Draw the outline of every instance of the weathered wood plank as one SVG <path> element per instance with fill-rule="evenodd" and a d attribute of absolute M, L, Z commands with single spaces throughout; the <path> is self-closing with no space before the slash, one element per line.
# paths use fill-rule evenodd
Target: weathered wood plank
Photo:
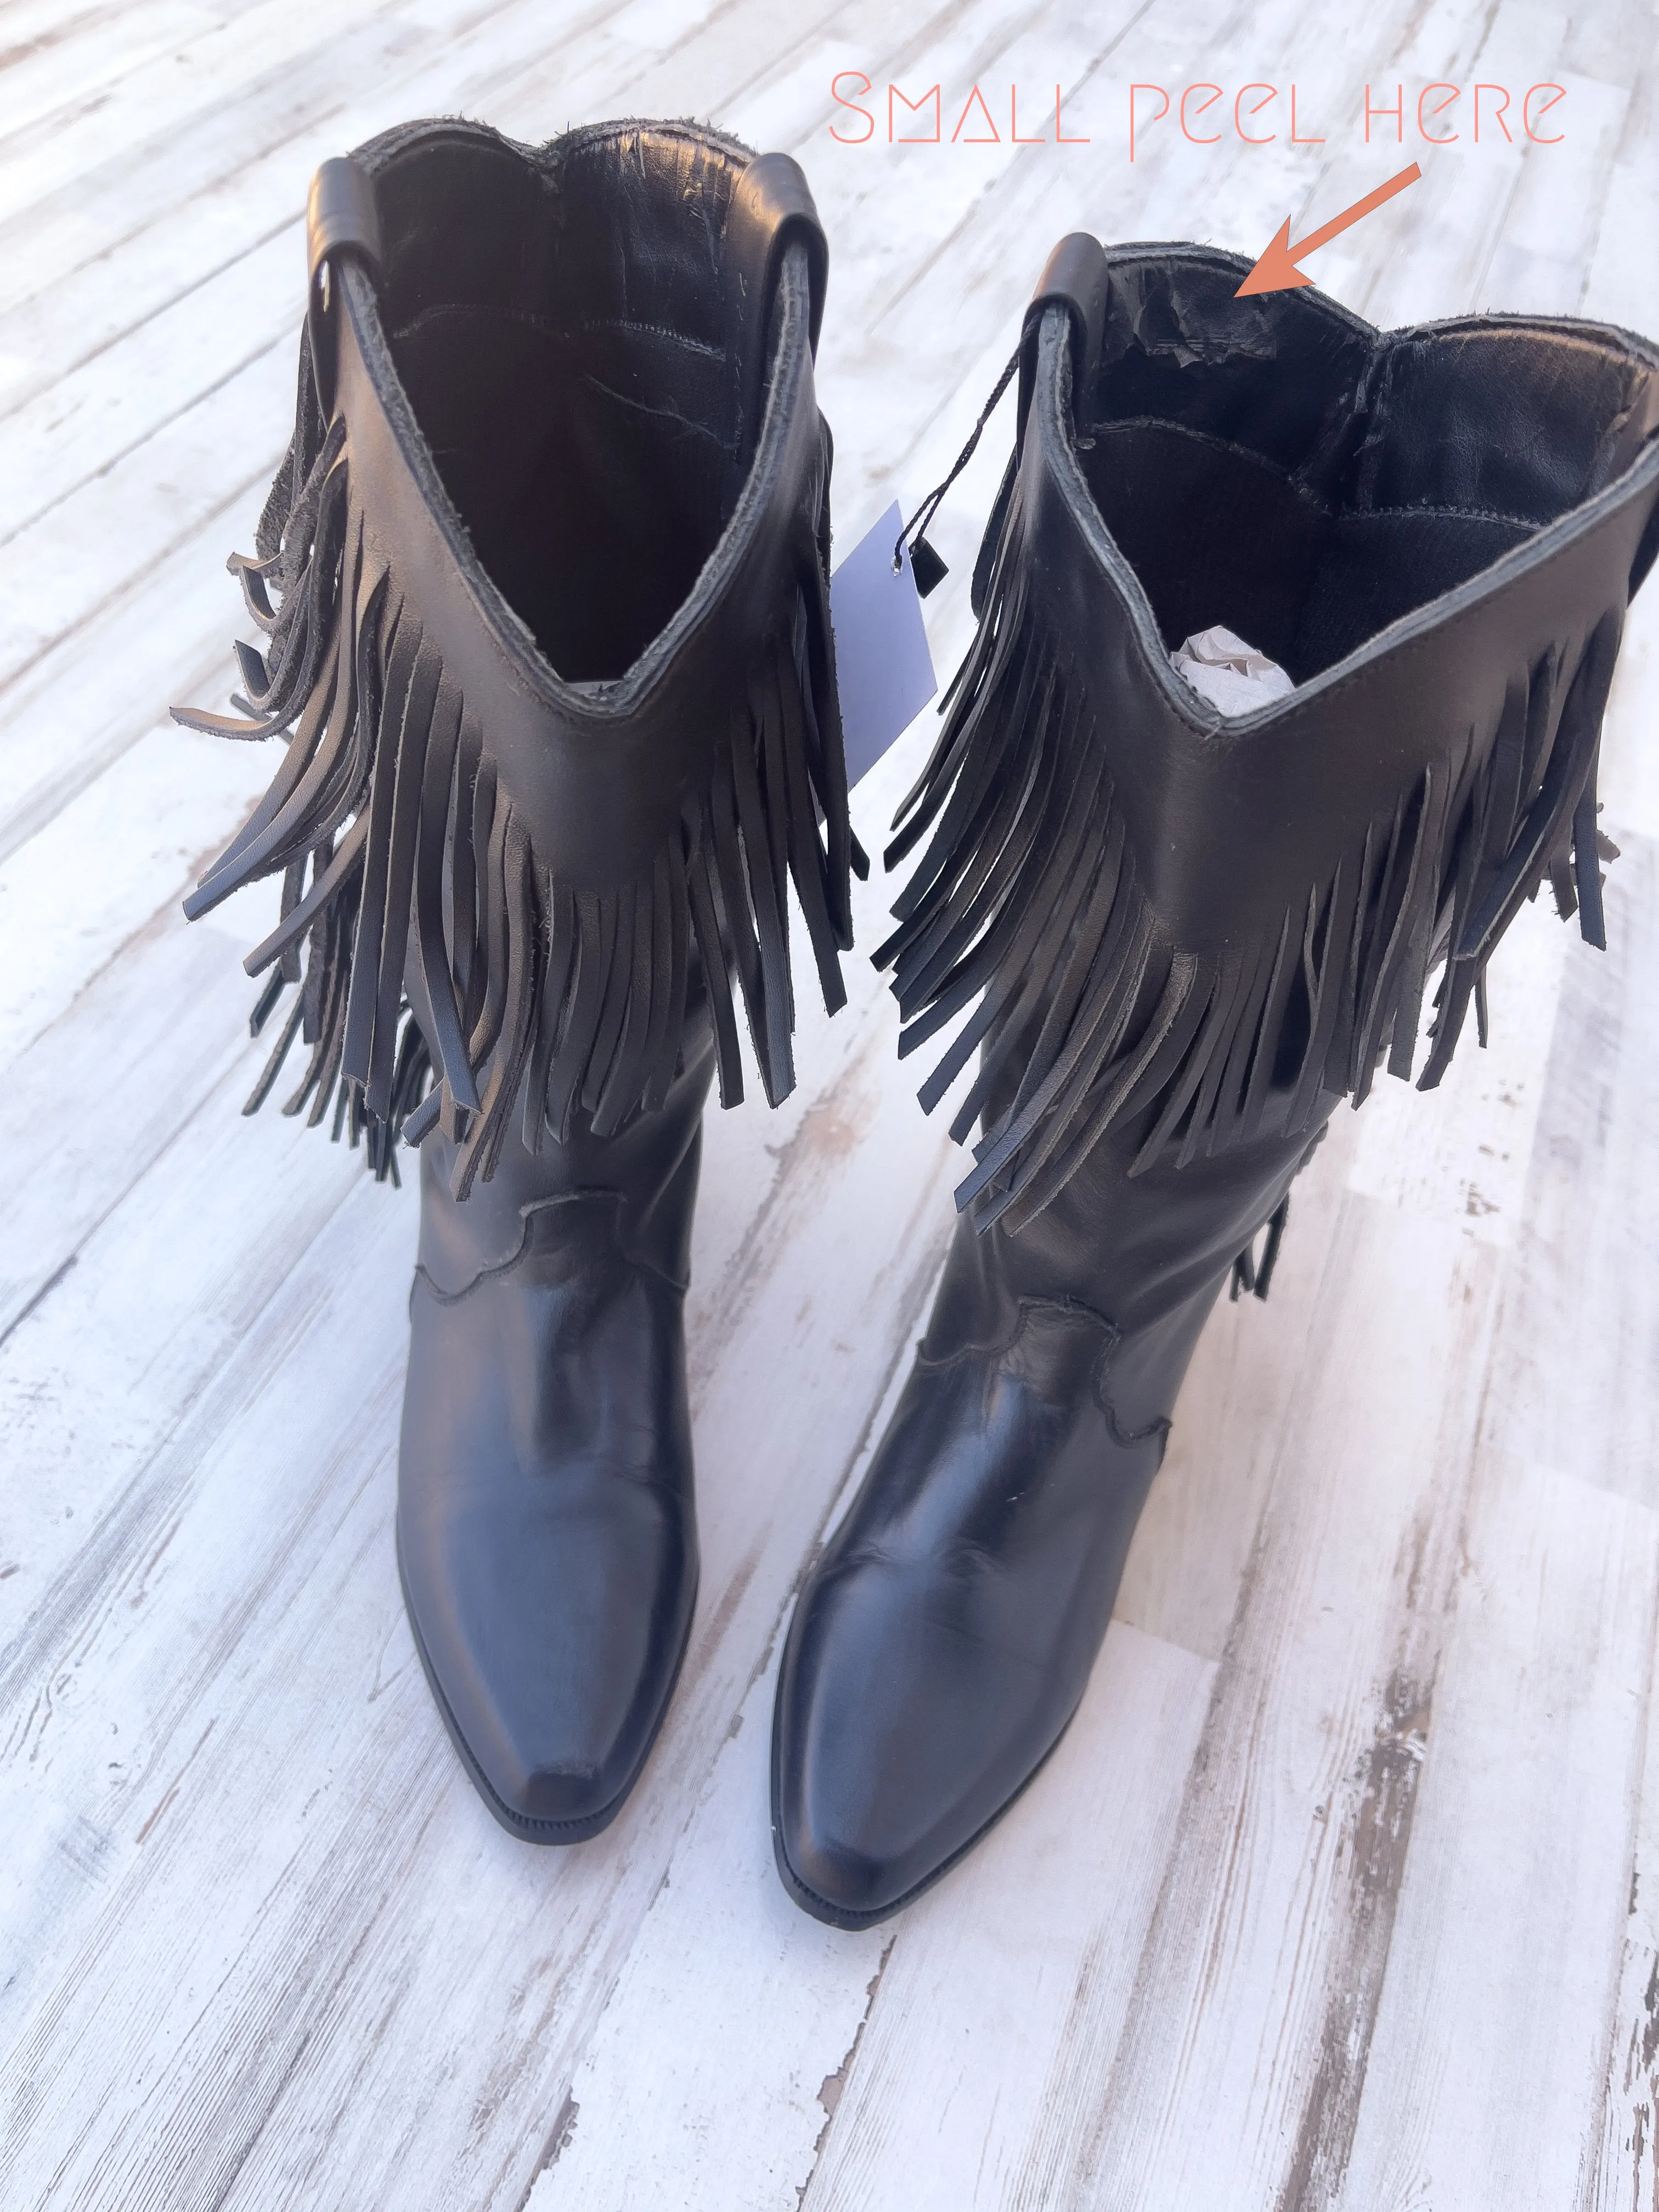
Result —
<path fill-rule="evenodd" d="M 263 0 L 229 21 L 207 24 L 199 36 L 143 62 L 106 88 L 87 91 L 37 120 L 26 123 L 0 137 L 0 220 L 9 219 L 113 155 L 165 142 L 165 135 L 186 126 L 194 116 L 260 76 L 274 50 L 326 40 L 331 25 L 349 20 L 349 0 Z"/>
<path fill-rule="evenodd" d="M 270 763 L 263 748 L 237 746 L 165 725 L 133 748 L 0 867 L 0 933 L 9 953 L 0 980 L 0 1069 L 61 1014 L 83 987 L 149 921 L 166 900 L 194 878 L 269 781 Z"/>
<path fill-rule="evenodd" d="M 302 214 L 307 140 L 340 144 L 331 126 L 378 85 L 394 103 L 400 86 L 449 54 L 459 83 L 478 34 L 500 41 L 498 51 L 541 51 L 541 40 L 524 19 L 532 13 L 554 33 L 581 33 L 585 15 L 552 15 L 526 0 L 458 15 L 453 7 L 418 3 L 391 11 L 362 7 L 342 9 L 325 34 L 307 39 L 301 21 L 291 39 L 264 40 L 250 73 L 224 75 L 216 100 L 189 115 L 189 129 L 173 131 L 162 159 L 147 143 L 105 145 L 88 165 L 55 184 L 27 208 L 0 220 L 0 325 L 18 359 L 0 384 L 0 398 L 14 404 L 51 377 L 76 366 Z M 605 12 L 606 0 L 591 0 L 588 13 Z"/>
<path fill-rule="evenodd" d="M 1138 1960 L 1208 1705 L 1214 1666 L 1120 1622 L 1110 1630 L 1083 1708 L 1042 1778 L 944 1888 L 921 1902 L 896 1932 L 862 2040 L 818 2094 L 828 2117 L 827 2140 L 803 2200 L 803 2212 L 866 2212 L 902 2204 L 920 2212 L 955 2212 L 955 2207 L 1054 2204 L 1071 2133 L 1091 2106 L 1124 2025 Z"/>
<path fill-rule="evenodd" d="M 1129 2010 L 1129 2023 L 1058 2199 L 1152 2208 L 1207 2202 L 1311 2208 L 1340 2183 L 1358 2113 L 1435 1691 L 1440 1633 L 1457 1561 L 1457 1510 L 1440 1510 L 1466 1485 L 1496 1278 L 1496 1255 L 1451 1229 L 1354 1197 L 1328 1273 L 1326 1315 L 1285 1442 Z"/>
<path fill-rule="evenodd" d="M 1519 0 L 1502 0 L 1493 11 L 1431 9 L 1419 11 L 1411 34 L 1376 82 L 1375 106 L 1404 100 L 1407 143 L 1379 119 L 1370 145 L 1351 132 L 1340 182 L 1333 180 L 1332 210 L 1347 205 L 1376 179 L 1416 159 L 1425 179 L 1320 255 L 1318 281 L 1382 327 L 1392 327 L 1465 313 L 1472 308 L 1524 169 L 1527 149 L 1487 130 L 1478 144 L 1474 138 L 1472 87 L 1482 80 L 1516 90 L 1551 75 L 1567 27 L 1565 15 Z M 1437 80 L 1471 88 L 1460 105 L 1469 124 L 1459 143 L 1429 147 L 1415 131 L 1415 101 L 1424 84 Z"/>
<path fill-rule="evenodd" d="M 222 274 L 185 290 L 180 298 L 64 374 L 46 374 L 38 396 L 0 418 L 0 464 L 10 489 L 0 545 L 12 545 L 43 513 L 55 509 L 90 478 L 103 473 L 277 345 L 293 354 L 297 301 L 303 307 L 303 246 L 299 223 L 291 222 L 236 259 Z M 269 447 L 280 420 L 274 391 L 261 389 L 257 404 L 270 424 L 258 450 Z M 133 568 L 143 560 L 143 547 L 120 546 Z M 235 453 L 234 439 L 220 433 L 225 459 Z"/>
<path fill-rule="evenodd" d="M 1059 2198 L 1150 2207 L 1212 2200 L 1310 2208 L 1339 2187 L 1357 2123 L 1460 1558 L 1460 1521 L 1472 1469 L 1505 1223 L 1523 1188 L 1551 1026 L 1549 998 L 1522 982 L 1529 961 L 1553 963 L 1545 916 L 1510 945 L 1516 1019 L 1498 1024 L 1486 1068 L 1461 1059 L 1435 1097 L 1385 1088 L 1364 1109 L 1326 1279 L 1154 1923 L 1143 1954 L 1127 2028 Z M 1470 1214 L 1459 1161 L 1490 1131 L 1492 1063 L 1504 1073 L 1517 1127 L 1486 1167 L 1492 1210 Z M 1413 1113 L 1431 1168 L 1394 1121 Z"/>
<path fill-rule="evenodd" d="M 84 12 L 66 27 L 69 35 L 54 35 L 49 21 L 0 25 L 0 143 L 74 102 L 91 101 L 143 64 L 168 59 L 181 47 L 222 27 L 223 11 L 197 0 L 152 0 L 142 9 L 109 5 Z"/>
<path fill-rule="evenodd" d="M 1287 1231 L 1267 1302 L 1222 1299 L 1207 1323 L 1179 1399 L 1169 1447 L 1132 1546 L 1114 1616 L 1207 1658 L 1219 1660 L 1226 1645 L 1285 1428 L 1303 1383 L 1307 1346 L 1318 1334 L 1357 1130 L 1352 1116 L 1341 1113 L 1295 1188 Z"/>
<path fill-rule="evenodd" d="M 1564 69 L 1558 79 L 1567 96 L 1557 115 L 1571 117 L 1560 145 L 1530 146 L 1475 304 L 1481 309 L 1565 314 L 1581 313 L 1604 209 L 1613 179 L 1613 155 L 1621 137 L 1630 102 L 1629 90 L 1622 84 L 1603 83 Z"/>
<path fill-rule="evenodd" d="M 892 1018 L 864 970 L 841 1022 L 805 1021 L 803 1091 L 781 1112 L 711 1120 L 690 1319 L 708 1581 L 686 1683 L 640 1796 L 605 1841 L 576 1854 L 529 1853 L 493 1829 L 442 1741 L 402 1627 L 387 1535 L 412 1207 L 274 1115 L 245 1125 L 241 908 L 187 935 L 171 902 L 270 765 L 155 726 L 221 650 L 234 604 L 217 567 L 287 427 L 295 207 L 313 161 L 398 114 L 466 104 L 530 137 L 592 112 L 697 111 L 804 156 L 836 246 L 821 385 L 837 434 L 841 537 L 944 471 L 1001 364 L 1043 252 L 1069 226 L 1257 246 L 1300 198 L 1328 212 L 1376 180 L 1351 144 L 1202 153 L 1168 135 L 1130 169 L 1109 134 L 1091 149 L 837 149 L 823 97 L 831 68 L 1065 84 L 1288 74 L 1343 112 L 1364 77 L 1565 71 L 1609 93 L 1601 136 L 1567 167 L 1437 159 L 1427 185 L 1317 264 L 1322 282 L 1388 319 L 1501 298 L 1506 251 L 1561 285 L 1587 264 L 1583 309 L 1640 323 L 1653 289 L 1638 211 L 1655 206 L 1650 22 L 1639 12 L 1387 4 L 1350 27 L 1320 82 L 1302 75 L 1306 11 L 1135 3 L 1089 19 L 1009 0 L 890 22 L 873 0 L 785 21 L 768 5 L 234 7 L 204 4 L 183 64 L 106 69 L 87 15 L 61 66 L 112 89 L 0 143 L 0 351 L 19 362 L 0 445 L 40 520 L 3 572 L 15 653 L 0 743 L 0 928 L 27 951 L 0 1002 L 14 1110 L 0 1321 L 0 1419 L 12 1478 L 0 1498 L 0 1783 L 15 1852 L 0 1903 L 0 2078 L 9 2187 L 43 2204 L 681 2203 L 1191 2204 L 1421 2203 L 1413 2176 L 1458 2203 L 1638 2205 L 1652 2189 L 1651 1759 L 1631 1886 L 1626 1881 L 1652 1631 L 1650 1061 L 1640 999 L 1659 890 L 1659 787 L 1646 754 L 1655 629 L 1635 622 L 1603 753 L 1613 835 L 1608 958 L 1584 954 L 1540 911 L 1495 963 L 1492 1054 L 1465 1054 L 1437 1099 L 1384 1091 L 1336 1131 L 1304 1179 L 1273 1304 L 1222 1314 L 1200 1352 L 1091 1697 L 1041 1790 L 921 1909 L 865 1945 L 815 1929 L 775 1890 L 763 1826 L 768 1667 L 799 1565 L 857 1467 L 928 1291 L 956 1170 L 890 1057 Z M 1003 441 L 994 432 L 939 526 L 957 574 L 930 611 L 946 665 Z M 927 740 L 918 730 L 858 798 L 866 843 Z M 273 391 L 243 417 L 219 393 L 265 332 Z"/>
<path fill-rule="evenodd" d="M 1648 2212 L 1659 2197 L 1659 1702 L 1650 1679 L 1647 1692 L 1647 1725 L 1617 1992 L 1609 2014 L 1599 2127 L 1592 2120 L 1585 2184 L 1579 2200 L 1584 2212 Z"/>
<path fill-rule="evenodd" d="M 1585 954 L 1574 946 L 1540 1097 L 1539 1139 L 1517 1226 L 1517 1278 L 1506 1307 L 1493 1372 L 1492 1436 L 1504 1450 L 1659 1508 L 1659 1472 L 1654 1448 L 1653 1388 L 1659 1373 L 1659 1288 L 1652 1258 L 1659 1245 L 1659 1197 L 1651 1165 L 1659 1145 L 1659 1045 L 1653 1033 L 1651 980 L 1659 951 L 1659 844 L 1649 836 L 1616 831 L 1623 855 L 1606 873 L 1607 955 Z"/>
<path fill-rule="evenodd" d="M 1360 1112 L 1348 1187 L 1440 1221 L 1458 1224 L 1467 1236 L 1508 1250 L 1524 1235 L 1533 1201 L 1528 1187 L 1554 1042 L 1557 1002 L 1569 972 L 1577 986 L 1599 969 L 1602 957 L 1580 942 L 1577 923 L 1562 926 L 1547 894 L 1523 911 L 1493 957 L 1487 976 L 1492 1042 L 1484 1052 L 1472 1036 L 1437 1092 L 1425 1093 L 1395 1079 L 1381 1079 Z"/>
<path fill-rule="evenodd" d="M 75 1259 L 88 1235 L 135 1187 L 210 1092 L 219 1114 L 227 1103 L 216 1088 L 232 1065 L 245 1062 L 250 991 L 234 954 L 240 943 L 210 927 L 186 928 L 173 899 L 88 982 L 5 1072 L 11 1122 L 6 1155 L 9 1182 L 0 1255 L 0 1340 Z M 267 1040 L 237 1079 L 250 1090 Z"/>
<path fill-rule="evenodd" d="M 78 629 L 45 650 L 0 697 L 0 866 L 3 866 L 96 778 L 156 727 L 170 702 L 222 701 L 228 688 L 230 613 L 222 560 L 210 557 L 223 545 L 249 543 L 276 455 L 255 463 L 257 473 L 137 579 L 131 579 Z"/>
<path fill-rule="evenodd" d="M 1659 1515 L 1552 1471 L 1490 1456 L 1478 1475 L 1457 1574 L 1455 1625 L 1441 1663 L 1359 2115 L 1339 2202 L 1356 2212 L 1404 2204 L 1499 2205 L 1540 2212 L 1580 2202 L 1591 2157 L 1627 1903 L 1659 1577 Z"/>
<path fill-rule="evenodd" d="M 210 559 L 202 526 L 220 515 L 239 487 L 267 483 L 292 428 L 295 376 L 293 341 L 286 338 L 264 349 L 216 388 L 18 533 L 0 552 L 7 604 L 0 634 L 0 683 L 24 673 L 56 642 L 86 627 L 95 616 L 118 605 L 134 582 L 188 541 L 197 545 L 203 568 L 216 575 L 227 629 L 241 617 L 240 605 L 222 581 L 223 552 Z"/>

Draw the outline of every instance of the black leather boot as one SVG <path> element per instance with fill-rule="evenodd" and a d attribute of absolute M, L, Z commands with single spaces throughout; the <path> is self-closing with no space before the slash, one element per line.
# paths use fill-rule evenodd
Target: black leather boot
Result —
<path fill-rule="evenodd" d="M 1018 442 L 975 577 L 980 630 L 889 862 L 932 836 L 899 902 L 891 960 L 909 1048 L 973 1008 L 922 1098 L 930 1108 L 978 1050 L 981 1067 L 954 1133 L 983 1127 L 955 1242 L 907 1388 L 859 1493 L 805 1584 L 782 1659 L 774 1741 L 774 1833 L 782 1880 L 806 1911 L 844 1928 L 873 1923 L 928 1887 L 1006 1808 L 1053 1749 L 1084 1692 L 1193 1346 L 1219 1289 L 1270 1272 L 1290 1184 L 1341 1096 L 1363 1100 L 1378 1065 L 1411 1075 L 1430 971 L 1441 967 L 1423 1084 L 1440 1079 L 1498 938 L 1546 878 L 1591 943 L 1603 943 L 1594 768 L 1625 605 L 1659 548 L 1659 355 L 1643 340 L 1583 323 L 1487 317 L 1382 335 L 1310 290 L 1237 300 L 1248 263 L 1195 247 L 1102 249 L 1080 237 L 1057 249 L 1025 326 Z M 1223 624 L 1287 670 L 1296 689 L 1246 716 L 1224 717 L 1173 669 L 1172 649 Z"/>
<path fill-rule="evenodd" d="M 826 268 L 823 239 L 796 165 L 682 125 L 599 125 L 533 150 L 465 123 L 399 128 L 318 173 L 308 215 L 312 279 L 295 440 L 261 523 L 258 559 L 233 562 L 269 651 L 240 647 L 245 714 L 179 718 L 241 738 L 293 732 L 270 792 L 188 903 L 198 914 L 253 877 L 283 875 L 283 921 L 246 964 L 272 972 L 255 1026 L 298 984 L 253 1108 L 301 1036 L 311 1056 L 286 1111 L 327 1115 L 395 1178 L 398 1138 L 422 1146 L 421 1239 L 400 1466 L 398 1547 L 414 1636 L 446 1721 L 491 1811 L 527 1839 L 574 1842 L 613 1818 L 650 1749 L 690 1633 L 697 1565 L 681 1320 L 703 1097 L 740 1098 L 739 999 L 769 1102 L 793 1085 L 786 878 L 793 880 L 830 1011 L 842 1003 L 851 846 L 827 604 L 830 447 L 811 377 Z"/>
<path fill-rule="evenodd" d="M 576 1841 L 606 1825 L 634 1783 L 662 1720 L 690 1633 L 699 1565 L 682 1318 L 699 1162 L 702 1112 L 714 1067 L 706 1023 L 661 1106 L 604 1139 L 585 1123 L 533 1154 L 510 1132 L 492 1176 L 460 1204 L 452 1195 L 457 1146 L 436 1132 L 421 1147 L 422 1218 L 399 1460 L 398 1554 L 410 1625 L 437 1704 L 471 1777 L 502 1824 L 532 1840 Z"/>

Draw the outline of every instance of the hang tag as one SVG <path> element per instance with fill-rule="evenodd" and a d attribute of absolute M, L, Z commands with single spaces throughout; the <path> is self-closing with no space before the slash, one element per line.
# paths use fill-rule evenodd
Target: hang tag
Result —
<path fill-rule="evenodd" d="M 854 786 L 905 731 L 938 690 L 908 546 L 898 570 L 893 569 L 893 550 L 904 524 L 896 501 L 834 571 L 830 582 L 830 605 L 848 786 Z"/>

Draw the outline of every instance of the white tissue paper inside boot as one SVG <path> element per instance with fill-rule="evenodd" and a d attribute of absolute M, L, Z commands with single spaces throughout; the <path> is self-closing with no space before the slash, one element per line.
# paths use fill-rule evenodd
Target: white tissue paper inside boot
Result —
<path fill-rule="evenodd" d="M 1171 656 L 1172 665 L 1191 687 L 1227 714 L 1248 714 L 1292 692 L 1295 685 L 1283 668 L 1224 626 L 1214 626 L 1188 637 Z"/>

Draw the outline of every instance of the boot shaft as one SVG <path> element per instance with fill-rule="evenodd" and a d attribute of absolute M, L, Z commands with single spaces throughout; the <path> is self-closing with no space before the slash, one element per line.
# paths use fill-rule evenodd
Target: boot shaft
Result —
<path fill-rule="evenodd" d="M 1497 939 L 1547 877 L 1592 943 L 1601 941 L 1594 763 L 1625 608 L 1659 544 L 1659 355 L 1644 340 L 1585 324 L 1490 317 L 1385 335 L 1310 291 L 1237 301 L 1243 262 L 1196 247 L 1101 249 L 1075 239 L 1059 250 L 1022 342 L 1020 434 L 975 579 L 981 625 L 889 862 L 926 843 L 895 909 L 902 926 L 886 946 L 910 1049 L 973 1007 L 921 1097 L 930 1108 L 980 1048 L 981 1070 L 952 1133 L 986 1125 L 961 1201 L 1019 1231 L 1056 1196 L 1109 1132 L 1139 1131 L 1129 1176 L 1280 1138 L 1293 1155 L 1341 1094 L 1364 1098 L 1379 1061 L 1409 1076 L 1431 969 L 1443 962 L 1423 1085 L 1440 1079 Z M 1222 623 L 1286 665 L 1297 688 L 1253 714 L 1224 717 L 1173 672 L 1170 653 L 1189 631 Z"/>
<path fill-rule="evenodd" d="M 247 964 L 276 970 L 261 1018 L 285 982 L 303 982 L 264 1089 L 298 1030 L 313 1052 L 290 1108 L 368 1127 L 382 1172 L 403 1125 L 413 1142 L 441 1125 L 459 1198 L 501 1163 L 513 1128 L 533 1153 L 585 1121 L 601 1136 L 664 1104 L 681 1060 L 690 977 L 703 975 L 723 1102 L 743 1095 L 735 1001 L 740 999 L 768 1099 L 793 1085 L 786 883 L 793 880 L 828 1004 L 840 1005 L 851 848 L 827 605 L 829 442 L 811 384 L 826 260 L 809 196 L 794 165 L 685 125 L 606 125 L 532 150 L 476 125 L 443 123 L 392 131 L 319 173 L 310 217 L 313 280 L 294 442 L 262 524 L 258 560 L 233 562 L 270 650 L 240 653 L 248 714 L 179 718 L 241 738 L 294 732 L 268 796 L 188 903 L 196 915 L 256 876 L 284 876 L 283 921 Z M 419 976 L 422 1022 L 405 1020 L 405 970 Z"/>

